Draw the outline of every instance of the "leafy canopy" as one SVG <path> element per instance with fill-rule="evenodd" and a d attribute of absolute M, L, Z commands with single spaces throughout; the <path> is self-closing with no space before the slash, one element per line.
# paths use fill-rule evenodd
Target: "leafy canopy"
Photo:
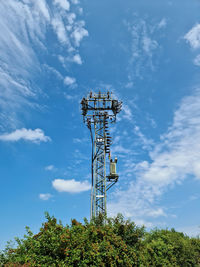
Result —
<path fill-rule="evenodd" d="M 101 215 L 89 222 L 85 218 L 83 224 L 73 219 L 70 225 L 63 226 L 61 222 L 58 223 L 54 217 L 46 213 L 46 222 L 43 223 L 38 234 L 34 235 L 28 227 L 26 227 L 27 233 L 22 240 L 16 237 L 17 247 L 13 249 L 10 243 L 0 255 L 0 266 L 17 266 L 61 266 L 107 266 L 105 267 L 114 266 L 136 266 L 140 267 L 157 266 L 179 266 L 183 267 L 190 266 L 200 266 L 200 242 L 199 238 L 190 238 L 174 230 L 161 230 L 155 229 L 148 233 L 145 228 L 136 226 L 135 223 L 124 219 L 122 215 L 119 215 L 115 218 L 106 218 Z"/>

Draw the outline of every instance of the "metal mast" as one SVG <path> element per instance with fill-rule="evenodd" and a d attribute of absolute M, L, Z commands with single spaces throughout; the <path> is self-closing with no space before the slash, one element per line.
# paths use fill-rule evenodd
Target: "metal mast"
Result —
<path fill-rule="evenodd" d="M 116 116 L 120 111 L 122 106 L 122 102 L 112 98 L 112 93 L 109 92 L 105 93 L 91 93 L 85 98 L 85 97 L 81 100 L 83 120 L 87 125 L 90 131 L 92 144 L 92 157 L 91 168 L 92 176 L 91 199 L 91 219 L 97 216 L 101 213 L 106 215 L 106 193 L 118 180 L 118 176 L 116 173 L 116 169 L 117 157 L 113 162 L 110 156 L 110 152 L 111 138 L 109 131 L 109 123 L 112 123 L 116 121 Z M 108 156 L 110 163 L 110 174 L 106 176 L 106 156 Z"/>

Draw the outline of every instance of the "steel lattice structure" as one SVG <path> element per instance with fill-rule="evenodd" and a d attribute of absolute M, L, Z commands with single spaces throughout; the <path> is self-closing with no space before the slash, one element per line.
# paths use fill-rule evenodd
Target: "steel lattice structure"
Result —
<path fill-rule="evenodd" d="M 91 218 L 98 216 L 101 213 L 106 215 L 106 194 L 107 190 L 111 188 L 118 180 L 118 176 L 116 173 L 116 168 L 117 158 L 114 162 L 110 157 L 110 153 L 111 137 L 109 131 L 109 123 L 112 123 L 116 121 L 116 116 L 120 111 L 122 106 L 122 102 L 112 98 L 112 93 L 109 92 L 105 93 L 91 93 L 87 97 L 82 99 L 81 103 L 82 107 L 82 113 L 84 121 L 87 125 L 90 131 L 92 143 L 92 161 L 91 168 L 92 176 L 91 199 Z M 106 173 L 106 159 L 108 155 L 110 162 L 110 173 L 108 176 Z"/>

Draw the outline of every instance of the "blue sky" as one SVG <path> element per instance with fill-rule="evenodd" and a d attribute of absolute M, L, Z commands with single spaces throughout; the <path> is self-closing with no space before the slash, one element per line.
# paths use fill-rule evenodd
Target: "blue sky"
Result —
<path fill-rule="evenodd" d="M 113 216 L 120 212 L 140 225 L 144 224 L 148 227 L 172 227 L 191 235 L 199 234 L 200 217 L 199 213 L 200 195 L 200 28 L 200 0 L 189 1 L 129 0 L 92 0 L 9 0 L 0 2 L 0 157 L 0 214 L 0 248 L 4 247 L 6 242 L 16 236 L 23 236 L 27 224 L 36 233 L 44 219 L 44 212 L 47 211 L 65 223 L 69 223 L 71 218 L 81 219 L 89 216 L 90 204 L 90 156 L 91 148 L 89 131 L 82 121 L 79 101 L 91 90 L 111 90 L 118 99 L 123 101 L 123 109 L 112 129 L 113 140 L 112 155 L 118 157 L 119 182 L 108 194 L 108 214 Z"/>

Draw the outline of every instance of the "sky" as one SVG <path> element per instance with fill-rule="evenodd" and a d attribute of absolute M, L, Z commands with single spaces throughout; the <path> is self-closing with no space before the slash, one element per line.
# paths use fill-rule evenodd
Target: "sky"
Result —
<path fill-rule="evenodd" d="M 200 234 L 200 81 L 200 0 L 165 1 L 155 0 L 33 0 L 8 0 L 0 2 L 0 184 L 0 249 L 4 248 L 7 241 L 17 236 L 22 237 L 25 233 L 25 226 L 29 226 L 36 234 L 45 218 L 43 212 L 47 211 L 66 224 L 73 218 L 82 221 L 84 217 L 89 218 L 90 214 L 91 151 L 90 134 L 81 117 L 80 102 L 91 90 L 95 92 L 111 90 L 116 98 L 123 101 L 123 108 L 111 130 L 113 141 L 111 152 L 113 157 L 118 156 L 118 167 L 119 181 L 108 193 L 108 215 L 112 216 L 121 213 L 139 225 L 144 225 L 148 228 L 172 228 L 194 236 Z"/>

